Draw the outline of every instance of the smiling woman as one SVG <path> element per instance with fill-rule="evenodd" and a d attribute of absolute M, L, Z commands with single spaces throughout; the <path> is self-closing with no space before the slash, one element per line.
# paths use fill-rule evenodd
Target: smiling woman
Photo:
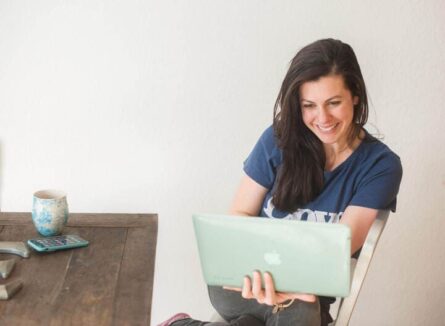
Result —
<path fill-rule="evenodd" d="M 282 152 L 282 164 L 277 181 L 273 204 L 281 209 L 294 211 L 320 194 L 324 184 L 324 172 L 331 170 L 345 160 L 358 146 L 364 135 L 363 126 L 367 123 L 368 111 L 368 104 L 366 88 L 358 61 L 353 50 L 349 45 L 338 40 L 327 39 L 317 41 L 301 49 L 292 60 L 288 71 L 283 81 L 275 106 L 274 132 L 277 144 Z M 334 116 L 332 112 L 339 112 L 337 104 L 345 110 Z M 339 137 L 341 143 L 336 143 Z M 303 103 L 309 107 L 302 107 Z M 339 121 L 343 122 L 339 128 Z"/>
<path fill-rule="evenodd" d="M 293 59 L 283 82 L 275 105 L 273 125 L 265 130 L 244 163 L 245 174 L 237 191 L 231 209 L 231 214 L 346 224 L 351 228 L 351 254 L 356 254 L 363 244 L 367 234 L 380 209 L 395 211 L 397 195 L 402 175 L 402 169 L 399 157 L 380 141 L 368 134 L 363 127 L 367 121 L 368 109 L 366 88 L 356 56 L 350 46 L 338 40 L 326 39 L 317 41 L 301 49 Z M 227 323 L 209 323 L 216 326 L 229 325 L 245 326 L 249 325 L 308 326 L 327 325 L 330 321 L 329 306 L 335 298 L 320 297 L 310 294 L 280 292 L 275 290 L 273 275 L 256 271 L 246 271 L 250 276 L 245 276 L 243 288 L 209 287 L 209 293 L 212 304 Z M 160 325 L 189 326 L 200 326 L 208 323 L 191 319 L 188 315 L 178 314 Z"/>

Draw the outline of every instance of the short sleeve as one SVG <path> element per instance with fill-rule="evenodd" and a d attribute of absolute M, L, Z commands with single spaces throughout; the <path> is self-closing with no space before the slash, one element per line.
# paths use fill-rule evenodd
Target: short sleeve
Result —
<path fill-rule="evenodd" d="M 281 162 L 281 153 L 277 147 L 274 135 L 273 127 L 272 126 L 265 130 L 255 145 L 248 157 L 244 162 L 244 172 L 257 183 L 268 189 L 272 188 L 275 181 L 277 167 Z"/>
<path fill-rule="evenodd" d="M 366 172 L 365 176 L 361 180 L 355 193 L 349 205 L 359 206 L 377 209 L 389 209 L 395 213 L 396 207 L 396 199 L 399 189 L 402 176 L 402 167 L 399 156 L 389 151 L 380 156 Z"/>

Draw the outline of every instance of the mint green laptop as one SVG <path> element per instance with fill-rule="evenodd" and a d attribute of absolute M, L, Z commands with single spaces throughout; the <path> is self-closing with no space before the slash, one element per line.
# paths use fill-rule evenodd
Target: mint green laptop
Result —
<path fill-rule="evenodd" d="M 307 293 L 326 296 L 344 297 L 349 295 L 350 287 L 350 243 L 351 235 L 350 228 L 345 225 L 266 218 L 200 214 L 194 214 L 193 220 L 202 269 L 205 281 L 209 285 L 242 287 L 244 275 L 252 275 L 253 270 L 267 271 L 273 275 L 276 291 Z"/>

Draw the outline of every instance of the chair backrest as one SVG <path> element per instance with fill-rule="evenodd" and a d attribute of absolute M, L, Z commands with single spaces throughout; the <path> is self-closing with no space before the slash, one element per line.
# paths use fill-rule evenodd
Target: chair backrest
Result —
<path fill-rule="evenodd" d="M 355 306 L 365 278 L 378 242 L 386 224 L 390 211 L 388 210 L 380 210 L 376 219 L 373 223 L 369 231 L 359 257 L 355 265 L 351 260 L 351 267 L 356 266 L 352 274 L 350 296 L 341 299 L 336 320 L 329 325 L 341 326 L 345 326 L 349 323 L 353 310 Z"/>

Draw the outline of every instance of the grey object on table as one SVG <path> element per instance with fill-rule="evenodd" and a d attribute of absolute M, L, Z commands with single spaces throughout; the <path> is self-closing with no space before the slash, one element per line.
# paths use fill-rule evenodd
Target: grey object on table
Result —
<path fill-rule="evenodd" d="M 0 300 L 8 300 L 14 296 L 22 287 L 23 283 L 22 281 L 18 279 L 10 282 L 4 285 L 0 285 Z"/>
<path fill-rule="evenodd" d="M 15 259 L 7 259 L 9 260 L 0 261 L 0 274 L 4 280 L 5 279 L 9 276 L 15 265 Z"/>
<path fill-rule="evenodd" d="M 2 253 L 13 254 L 18 255 L 24 258 L 28 258 L 30 254 L 30 251 L 25 244 L 26 243 L 20 242 L 14 242 L 0 241 L 0 253 Z"/>
<path fill-rule="evenodd" d="M 24 258 L 28 258 L 30 254 L 29 250 L 23 242 L 14 242 L 0 241 L 0 253 L 12 254 L 20 256 Z M 20 280 L 15 280 L 0 286 L 0 300 L 8 300 L 14 296 L 23 286 L 23 282 Z M 4 279 L 8 277 L 15 265 L 15 259 L 7 259 L 9 260 L 0 261 L 0 274 Z"/>

